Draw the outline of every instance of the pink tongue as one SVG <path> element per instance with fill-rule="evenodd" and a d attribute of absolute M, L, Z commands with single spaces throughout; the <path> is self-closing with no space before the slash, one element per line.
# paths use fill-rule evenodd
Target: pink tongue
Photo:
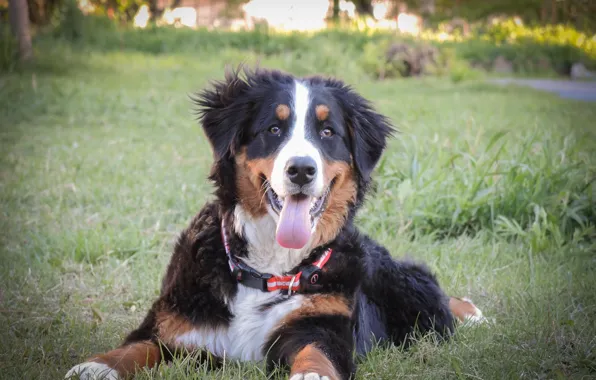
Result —
<path fill-rule="evenodd" d="M 295 249 L 299 249 L 305 246 L 308 242 L 311 236 L 311 225 L 310 216 L 311 198 L 307 196 L 287 196 L 284 201 L 283 208 L 280 214 L 280 218 L 277 226 L 276 237 L 277 241 L 282 247 Z"/>

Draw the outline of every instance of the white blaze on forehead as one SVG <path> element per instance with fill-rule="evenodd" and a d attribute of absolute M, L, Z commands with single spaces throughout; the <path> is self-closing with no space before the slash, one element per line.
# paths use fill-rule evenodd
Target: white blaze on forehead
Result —
<path fill-rule="evenodd" d="M 306 117 L 308 110 L 310 101 L 309 96 L 309 91 L 307 87 L 300 83 L 296 81 L 295 87 L 294 100 L 295 116 L 296 118 L 293 130 L 292 136 L 299 135 L 305 137 L 306 121 Z"/>
<path fill-rule="evenodd" d="M 316 196 L 322 195 L 324 185 L 322 171 L 323 167 L 321 155 L 318 149 L 307 138 L 307 118 L 308 112 L 311 107 L 310 96 L 308 87 L 302 83 L 296 81 L 291 106 L 294 116 L 289 132 L 290 136 L 279 152 L 275 160 L 270 182 L 273 189 L 280 197 L 284 198 L 287 194 L 285 187 L 286 178 L 285 169 L 288 161 L 294 157 L 310 157 L 315 161 L 317 172 L 312 188 Z M 316 138 L 316 136 L 311 136 L 311 138 Z"/>

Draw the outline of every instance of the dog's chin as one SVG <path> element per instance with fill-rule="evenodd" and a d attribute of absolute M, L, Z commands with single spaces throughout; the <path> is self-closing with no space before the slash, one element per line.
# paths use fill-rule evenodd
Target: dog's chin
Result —
<path fill-rule="evenodd" d="M 333 180 L 320 197 L 317 197 L 303 193 L 299 193 L 288 195 L 284 198 L 280 197 L 267 182 L 265 182 L 266 192 L 267 208 L 277 222 L 277 229 L 276 234 L 278 243 L 285 248 L 301 249 L 307 244 L 315 230 L 319 220 L 326 208 L 329 196 L 333 185 Z"/>

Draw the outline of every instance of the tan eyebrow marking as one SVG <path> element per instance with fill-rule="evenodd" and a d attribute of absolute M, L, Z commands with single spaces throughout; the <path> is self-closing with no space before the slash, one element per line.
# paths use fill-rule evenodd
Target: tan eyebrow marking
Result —
<path fill-rule="evenodd" d="M 289 109 L 288 105 L 283 104 L 279 104 L 276 108 L 276 115 L 279 120 L 285 120 L 289 117 L 290 113 L 290 109 Z"/>
<path fill-rule="evenodd" d="M 319 121 L 325 121 L 328 117 L 329 113 L 329 109 L 327 105 L 319 104 L 321 105 L 317 105 L 315 109 L 316 116 Z"/>

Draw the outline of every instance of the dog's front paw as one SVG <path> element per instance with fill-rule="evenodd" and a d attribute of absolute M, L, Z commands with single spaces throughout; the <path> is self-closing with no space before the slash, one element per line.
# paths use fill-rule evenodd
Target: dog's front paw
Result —
<path fill-rule="evenodd" d="M 292 375 L 289 380 L 331 380 L 326 376 L 322 376 L 316 373 L 312 372 L 310 373 L 304 373 L 306 374 L 299 373 Z"/>
<path fill-rule="evenodd" d="M 74 380 L 78 379 L 83 380 L 119 380 L 120 378 L 118 372 L 105 364 L 94 362 L 85 362 L 75 366 L 66 374 L 65 379 L 70 379 Z"/>
<path fill-rule="evenodd" d="M 465 298 L 450 297 L 449 306 L 451 310 L 453 315 L 461 322 L 465 325 L 474 325 L 489 322 L 489 319 L 483 316 L 483 314 L 481 310 L 475 306 L 473 302 L 469 298 L 463 297 Z"/>

